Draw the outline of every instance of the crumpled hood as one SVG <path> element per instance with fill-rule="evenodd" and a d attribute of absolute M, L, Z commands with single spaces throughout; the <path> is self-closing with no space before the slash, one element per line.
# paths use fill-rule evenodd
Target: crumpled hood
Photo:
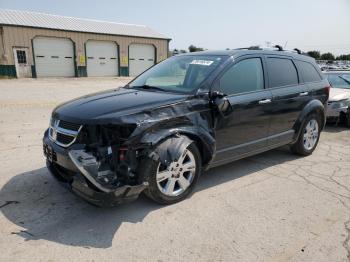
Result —
<path fill-rule="evenodd" d="M 77 122 L 82 124 L 87 123 L 97 123 L 106 121 L 109 119 L 117 118 L 121 116 L 137 113 L 141 111 L 158 107 L 173 103 L 179 102 L 186 99 L 188 95 L 170 93 L 150 90 L 141 90 L 121 88 L 117 90 L 110 90 L 85 96 L 64 103 L 55 108 L 52 115 L 56 118 L 68 121 Z"/>
<path fill-rule="evenodd" d="M 332 88 L 330 90 L 329 101 L 332 102 L 338 101 L 346 99 L 350 99 L 350 89 Z"/>

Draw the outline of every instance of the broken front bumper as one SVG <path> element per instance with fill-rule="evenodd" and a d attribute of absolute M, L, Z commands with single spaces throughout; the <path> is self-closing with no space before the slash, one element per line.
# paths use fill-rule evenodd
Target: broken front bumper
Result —
<path fill-rule="evenodd" d="M 107 192 L 101 190 L 91 181 L 91 177 L 86 177 L 87 173 L 81 172 L 81 166 L 77 166 L 77 163 L 74 163 L 71 158 L 68 150 L 58 146 L 48 139 L 46 133 L 43 140 L 44 154 L 47 159 L 46 164 L 49 171 L 60 183 L 93 205 L 102 206 L 114 206 L 118 204 L 135 200 L 143 190 L 147 187 L 146 183 L 138 185 L 125 185 L 112 190 L 112 189 Z"/>

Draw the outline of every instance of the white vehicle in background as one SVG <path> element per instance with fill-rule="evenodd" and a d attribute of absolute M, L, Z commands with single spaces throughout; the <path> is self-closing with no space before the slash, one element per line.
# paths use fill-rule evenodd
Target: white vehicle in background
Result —
<path fill-rule="evenodd" d="M 329 98 L 328 102 L 328 106 L 326 114 L 327 118 L 327 122 L 344 123 L 350 128 L 350 70 L 348 71 L 328 71 L 323 73 L 326 75 L 331 86 Z"/>

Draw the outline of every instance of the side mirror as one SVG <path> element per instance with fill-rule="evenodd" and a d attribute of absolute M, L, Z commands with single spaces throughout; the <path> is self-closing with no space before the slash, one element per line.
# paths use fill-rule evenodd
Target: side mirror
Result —
<path fill-rule="evenodd" d="M 226 95 L 218 91 L 214 91 L 211 95 L 214 106 L 215 105 L 221 116 L 225 117 L 226 116 L 232 111 L 232 107 L 229 100 Z"/>
<path fill-rule="evenodd" d="M 227 96 L 227 95 L 219 91 L 213 91 L 211 94 L 212 99 L 215 100 L 217 98 L 222 98 L 226 96 Z"/>

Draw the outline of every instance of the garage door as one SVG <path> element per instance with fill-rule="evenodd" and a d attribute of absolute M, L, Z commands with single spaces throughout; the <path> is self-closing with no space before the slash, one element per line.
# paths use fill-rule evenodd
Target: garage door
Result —
<path fill-rule="evenodd" d="M 115 42 L 107 41 L 88 41 L 86 44 L 87 68 L 87 76 L 118 76 L 118 47 Z"/>
<path fill-rule="evenodd" d="M 35 57 L 35 65 L 37 77 L 70 77 L 75 76 L 74 63 L 74 50 L 72 41 L 68 39 L 58 38 L 35 38 L 33 41 L 33 46 Z"/>
<path fill-rule="evenodd" d="M 155 49 L 153 45 L 139 44 L 133 44 L 129 46 L 129 75 L 132 76 L 136 76 L 143 72 L 150 67 L 155 64 Z"/>

